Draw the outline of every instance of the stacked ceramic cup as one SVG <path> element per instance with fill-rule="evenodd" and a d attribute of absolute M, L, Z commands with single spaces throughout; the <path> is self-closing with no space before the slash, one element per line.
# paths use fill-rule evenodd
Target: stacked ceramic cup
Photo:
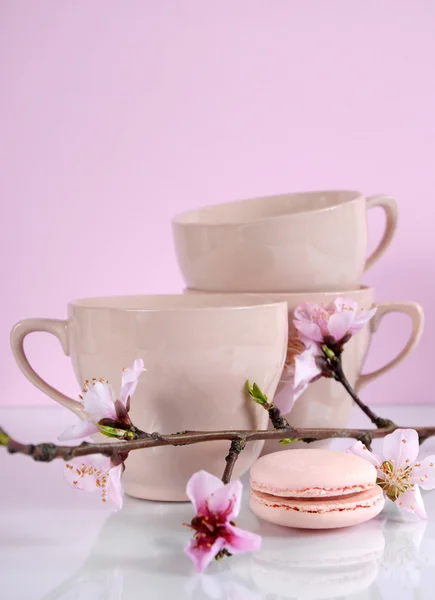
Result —
<path fill-rule="evenodd" d="M 396 227 L 397 211 L 394 200 L 384 197 L 367 199 L 359 193 L 346 191 L 287 195 L 254 199 L 200 209 L 174 218 L 173 227 L 177 257 L 188 288 L 186 294 L 87 298 L 69 302 L 66 319 L 35 318 L 22 320 L 11 329 L 11 344 L 14 357 L 25 376 L 44 393 L 86 420 L 83 403 L 70 398 L 39 377 L 25 353 L 24 340 L 32 332 L 47 332 L 58 338 L 65 353 L 70 356 L 79 385 L 94 378 L 108 380 L 119 398 L 121 369 L 140 357 L 146 365 L 131 401 L 130 415 L 133 423 L 144 431 L 166 433 L 188 430 L 265 429 L 269 415 L 258 405 L 246 399 L 245 380 L 255 381 L 270 398 L 286 391 L 283 374 L 289 339 L 295 336 L 290 315 L 296 306 L 305 301 L 327 304 L 338 296 L 348 296 L 365 309 L 375 304 L 375 289 L 359 286 L 364 270 L 379 258 L 391 241 Z M 221 477 L 223 458 L 229 450 L 227 441 L 178 447 L 160 447 L 130 453 L 123 480 L 124 488 L 129 495 L 154 500 L 186 500 L 186 482 L 200 468 Z M 381 303 L 373 322 L 347 344 L 343 364 L 349 380 L 357 390 L 401 361 L 416 346 L 422 327 L 422 312 L 414 303 Z M 295 425 L 341 427 L 348 422 L 351 400 L 336 382 L 324 379 L 311 385 L 296 404 L 288 419 Z M 406 312 L 413 324 L 409 341 L 392 362 L 373 373 L 361 375 L 362 365 L 379 322 L 387 312 Z M 367 260 L 367 209 L 381 205 L 387 216 L 386 230 L 376 252 Z M 244 474 L 261 453 L 275 449 L 258 441 L 249 444 L 235 465 L 234 478 Z"/>
<path fill-rule="evenodd" d="M 249 199 L 201 208 L 173 218 L 173 233 L 177 258 L 186 286 L 185 294 L 254 294 L 266 302 L 286 301 L 289 313 L 289 341 L 296 335 L 292 322 L 292 312 L 300 303 L 309 302 L 327 305 L 337 297 L 351 298 L 363 309 L 376 305 L 378 309 L 375 318 L 356 336 L 350 340 L 343 355 L 343 366 L 348 379 L 357 393 L 367 384 L 398 364 L 413 350 L 422 333 L 423 317 L 421 308 L 413 302 L 376 302 L 374 288 L 360 285 L 363 275 L 384 253 L 393 239 L 397 224 L 397 203 L 389 196 L 366 197 L 360 192 L 344 190 L 289 194 Z M 290 423 L 299 427 L 344 427 L 348 422 L 353 402 L 344 389 L 333 380 L 322 379 L 310 385 L 299 399 L 288 417 Z M 405 347 L 398 350 L 395 358 L 372 373 L 362 373 L 363 365 L 380 322 L 385 315 L 392 312 L 401 312 L 409 316 L 412 325 L 410 337 Z M 377 249 L 367 258 L 367 211 L 375 207 L 383 208 L 386 218 L 385 228 Z M 264 453 L 283 448 L 275 442 L 265 444 Z M 283 377 L 276 394 L 286 393 L 286 383 Z"/>

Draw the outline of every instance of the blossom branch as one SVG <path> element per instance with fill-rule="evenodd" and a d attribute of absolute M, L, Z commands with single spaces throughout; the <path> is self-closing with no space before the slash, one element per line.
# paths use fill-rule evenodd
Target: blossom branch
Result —
<path fill-rule="evenodd" d="M 377 428 L 384 428 L 393 427 L 394 425 L 393 421 L 378 416 L 360 399 L 348 381 L 344 373 L 342 366 L 341 358 L 337 358 L 333 363 L 333 369 L 334 379 L 342 384 L 345 389 L 357 405 Z"/>
<path fill-rule="evenodd" d="M 394 423 L 390 420 L 379 417 L 369 407 L 365 405 L 355 392 L 344 374 L 342 366 L 342 354 L 346 345 L 370 320 L 376 313 L 376 307 L 366 310 L 359 310 L 357 305 L 353 300 L 345 298 L 336 298 L 331 304 L 326 307 L 317 304 L 303 303 L 295 309 L 294 314 L 293 324 L 297 331 L 297 338 L 292 338 L 289 347 L 287 371 L 291 371 L 294 375 L 293 398 L 279 406 L 282 412 L 287 413 L 292 407 L 293 402 L 299 397 L 310 383 L 322 377 L 331 378 L 342 384 L 358 406 L 377 428 L 393 427 Z M 299 348 L 303 341 L 303 349 Z"/>
<path fill-rule="evenodd" d="M 65 446 L 48 443 L 42 443 L 37 445 L 20 443 L 9 436 L 4 430 L 0 428 L 0 445 L 5 446 L 8 452 L 22 454 L 32 457 L 35 461 L 48 462 L 59 458 L 68 461 L 74 458 L 98 454 L 111 457 L 123 456 L 126 452 L 154 447 L 188 445 L 222 440 L 237 441 L 246 443 L 256 441 L 277 440 L 288 438 L 308 443 L 321 440 L 332 439 L 355 439 L 365 443 L 373 438 L 382 438 L 401 427 L 393 426 L 370 430 L 364 429 L 296 428 L 289 426 L 284 429 L 272 430 L 233 430 L 211 431 L 192 431 L 172 434 L 168 435 L 152 434 L 148 437 L 125 441 L 97 443 L 90 443 L 84 442 L 77 446 Z M 420 438 L 424 440 L 435 435 L 435 427 L 413 427 L 417 432 Z M 237 460 L 232 458 L 231 463 Z"/>
<path fill-rule="evenodd" d="M 246 445 L 246 441 L 242 439 L 241 440 L 235 439 L 231 442 L 229 453 L 225 458 L 226 466 L 222 478 L 222 482 L 226 484 L 230 481 L 232 474 L 234 466 L 237 460 L 239 455 Z"/>

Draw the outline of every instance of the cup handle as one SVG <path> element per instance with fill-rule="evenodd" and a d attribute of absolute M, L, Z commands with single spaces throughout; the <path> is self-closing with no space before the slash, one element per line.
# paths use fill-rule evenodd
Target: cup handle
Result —
<path fill-rule="evenodd" d="M 417 303 L 411 302 L 393 303 L 381 303 L 377 304 L 377 311 L 371 321 L 370 326 L 372 335 L 378 330 L 380 323 L 384 316 L 390 313 L 404 313 L 410 317 L 412 325 L 412 330 L 408 341 L 402 350 L 389 363 L 370 373 L 360 375 L 355 385 L 355 392 L 358 394 L 363 387 L 399 364 L 416 346 L 419 342 L 423 331 L 424 319 L 423 309 Z"/>
<path fill-rule="evenodd" d="M 396 232 L 398 219 L 398 208 L 396 200 L 389 196 L 381 195 L 376 195 L 367 198 L 367 210 L 379 206 L 383 209 L 386 215 L 386 221 L 384 233 L 378 245 L 371 255 L 367 259 L 365 265 L 365 272 L 372 267 L 375 262 L 382 256 L 390 244 Z"/>
<path fill-rule="evenodd" d="M 32 367 L 29 362 L 24 349 L 24 341 L 27 335 L 34 332 L 44 332 L 49 333 L 57 337 L 66 356 L 69 354 L 68 331 L 68 320 L 46 319 L 26 319 L 17 323 L 13 328 L 10 335 L 10 342 L 13 355 L 18 366 L 27 379 L 34 385 L 44 393 L 79 416 L 83 413 L 83 408 L 81 403 L 65 395 L 53 387 L 40 377 Z"/>

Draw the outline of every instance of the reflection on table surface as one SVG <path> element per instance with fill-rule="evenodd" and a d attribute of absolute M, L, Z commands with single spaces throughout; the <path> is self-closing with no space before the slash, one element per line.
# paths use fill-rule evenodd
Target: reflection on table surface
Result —
<path fill-rule="evenodd" d="M 385 515 L 366 524 L 341 530 L 319 531 L 291 530 L 259 522 L 253 515 L 248 517 L 250 527 L 263 535 L 262 549 L 258 554 L 236 556 L 213 565 L 202 575 L 196 574 L 181 549 L 189 533 L 180 527 L 182 520 L 188 520 L 191 508 L 184 504 L 177 505 L 145 504 L 128 498 L 125 510 L 107 517 L 82 567 L 44 596 L 44 600 L 136 600 L 139 593 L 156 600 L 173 598 L 199 600 L 204 599 L 257 600 L 350 598 L 355 599 L 414 598 L 413 591 L 419 588 L 422 577 L 431 573 L 430 567 L 435 564 L 435 529 L 426 522 L 398 521 L 395 515 Z"/>
<path fill-rule="evenodd" d="M 262 550 L 256 554 L 235 556 L 214 564 L 202 575 L 195 574 L 192 564 L 182 551 L 191 534 L 181 523 L 191 521 L 193 510 L 189 503 L 174 504 L 146 502 L 127 497 L 124 509 L 118 513 L 109 513 L 96 495 L 74 492 L 62 481 L 62 462 L 38 466 L 27 458 L 0 453 L 0 472 L 6 474 L 0 498 L 0 587 L 4 600 L 280 600 L 288 599 L 393 600 L 433 600 L 435 585 L 435 491 L 423 494 L 429 521 L 399 520 L 392 504 L 377 518 L 360 526 L 340 530 L 312 532 L 282 528 L 259 521 L 248 509 L 246 478 L 242 510 L 236 525 L 263 535 Z M 69 423 L 67 414 L 27 410 L 25 421 L 18 410 L 15 419 L 4 414 L 1 423 L 12 431 L 19 432 L 23 440 L 32 440 L 34 427 L 42 439 L 49 439 L 50 432 L 61 432 Z M 435 440 L 429 441 L 423 447 L 426 453 L 435 454 Z M 403 422 L 411 419 L 397 410 L 389 416 Z M 422 414 L 421 419 L 435 423 L 435 406 L 430 415 Z M 413 410 L 412 421 L 418 424 L 419 414 Z M 13 474 L 14 485 L 8 485 L 9 474 Z"/>

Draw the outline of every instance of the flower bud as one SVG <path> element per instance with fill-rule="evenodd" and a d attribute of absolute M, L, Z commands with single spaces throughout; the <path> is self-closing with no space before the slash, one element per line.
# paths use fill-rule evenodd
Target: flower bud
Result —
<path fill-rule="evenodd" d="M 279 442 L 282 445 L 288 445 L 298 440 L 298 438 L 286 438 L 279 440 Z"/>
<path fill-rule="evenodd" d="M 112 438 L 118 438 L 120 439 L 125 438 L 128 433 L 126 430 L 106 425 L 98 424 L 99 429 L 100 433 L 101 433 L 106 436 Z"/>

